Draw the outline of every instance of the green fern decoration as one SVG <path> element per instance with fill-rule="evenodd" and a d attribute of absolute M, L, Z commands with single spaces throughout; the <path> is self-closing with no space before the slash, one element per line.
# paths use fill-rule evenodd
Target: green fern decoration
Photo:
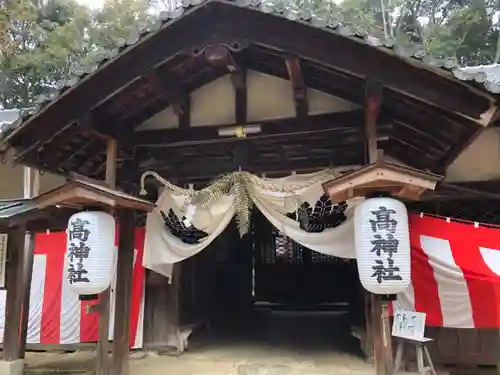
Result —
<path fill-rule="evenodd" d="M 253 205 L 250 192 L 251 184 L 250 180 L 245 172 L 233 172 L 222 176 L 214 181 L 207 187 L 195 193 L 193 197 L 189 199 L 184 206 L 190 204 L 197 205 L 208 206 L 214 203 L 225 195 L 230 195 L 234 196 L 235 202 L 235 214 L 239 233 L 241 237 L 248 233 L 251 223 L 251 212 Z"/>

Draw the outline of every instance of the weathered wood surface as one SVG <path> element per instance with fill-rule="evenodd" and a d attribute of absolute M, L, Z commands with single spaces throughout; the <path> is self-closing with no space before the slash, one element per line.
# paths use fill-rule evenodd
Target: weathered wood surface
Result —
<path fill-rule="evenodd" d="M 101 293 L 99 303 L 99 338 L 97 350 L 97 362 L 96 375 L 109 375 L 109 360 L 108 356 L 109 346 L 109 335 L 110 313 L 110 289 L 108 288 L 105 292 Z M 117 162 L 117 156 L 118 148 L 116 140 L 109 140 L 107 144 L 106 155 L 105 176 L 106 180 L 105 181 L 108 187 L 112 188 L 116 188 Z"/>
<path fill-rule="evenodd" d="M 34 239 L 35 233 L 26 231 L 25 238 L 23 261 L 23 279 L 25 283 L 24 290 L 24 296 L 22 312 L 21 328 L 19 354 L 19 358 L 24 358 L 25 356 L 27 335 L 29 314 L 30 300 L 31 284 L 33 268 L 34 254 L 34 248 L 35 244 Z M 38 170 L 28 167 L 24 167 L 24 198 L 32 198 L 36 196 L 40 193 L 40 175 Z"/>
<path fill-rule="evenodd" d="M 135 239 L 133 234 L 135 230 L 135 215 L 133 210 L 123 209 L 119 211 L 119 223 L 120 227 L 117 266 L 115 313 L 114 321 L 113 344 L 113 355 L 112 360 L 111 375 L 129 375 L 129 370 L 130 327 L 130 313 L 131 307 L 134 253 L 134 249 Z"/>
<path fill-rule="evenodd" d="M 7 361 L 13 361 L 19 358 L 21 321 L 22 317 L 22 306 L 24 298 L 24 285 L 27 285 L 23 280 L 23 263 L 25 235 L 24 227 L 17 227 L 10 231 L 7 246 L 6 284 L 7 290 L 5 316 L 4 341 L 3 359 Z"/>

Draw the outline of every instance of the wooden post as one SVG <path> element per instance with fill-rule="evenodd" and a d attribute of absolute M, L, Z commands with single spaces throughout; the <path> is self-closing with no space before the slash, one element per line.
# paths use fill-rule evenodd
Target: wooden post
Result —
<path fill-rule="evenodd" d="M 393 365 L 392 346 L 390 324 L 388 309 L 388 302 L 381 297 L 370 293 L 370 309 L 371 319 L 367 319 L 371 322 L 371 327 L 367 323 L 367 330 L 371 328 L 372 332 L 366 334 L 373 337 L 373 349 L 377 375 L 393 375 Z M 383 88 L 379 83 L 369 80 L 366 82 L 365 103 L 365 136 L 368 159 L 369 163 L 375 163 L 377 160 L 377 118 L 380 112 L 382 101 L 382 94 Z"/>
<path fill-rule="evenodd" d="M 119 217 L 119 242 L 116 286 L 115 313 L 113 339 L 113 355 L 111 375 L 129 375 L 129 366 L 128 357 L 130 345 L 130 315 L 132 284 L 132 279 L 134 256 L 134 246 L 135 216 L 133 210 L 121 210 Z"/>
<path fill-rule="evenodd" d="M 26 284 L 24 287 L 24 295 L 22 311 L 21 330 L 19 352 L 19 358 L 25 358 L 27 334 L 29 316 L 30 300 L 31 285 L 33 268 L 35 243 L 34 238 L 35 234 L 32 232 L 26 232 L 23 253 L 23 280 Z M 24 198 L 33 198 L 39 194 L 40 182 L 40 175 L 36 169 L 28 167 L 24 167 Z"/>
<path fill-rule="evenodd" d="M 99 338 L 97 350 L 97 364 L 96 375 L 108 375 L 109 371 L 108 351 L 109 347 L 109 335 L 110 313 L 110 289 L 108 288 L 105 292 L 101 293 L 99 304 Z M 108 141 L 107 148 L 106 171 L 106 184 L 111 188 L 116 188 L 117 152 L 117 144 L 116 140 L 112 139 Z"/>
<path fill-rule="evenodd" d="M 364 289 L 364 293 L 365 323 L 366 331 L 362 350 L 366 356 L 366 360 L 369 362 L 374 362 L 374 351 L 373 347 L 374 341 L 373 335 L 374 329 L 373 325 L 371 308 L 372 304 L 372 297 L 374 295 L 365 290 Z"/>
<path fill-rule="evenodd" d="M 23 264 L 23 253 L 25 234 L 25 230 L 23 226 L 18 226 L 9 232 L 7 247 L 7 253 L 8 261 L 6 267 L 6 286 L 7 288 L 4 335 L 3 360 L 10 362 L 19 359 L 19 342 L 23 300 L 24 294 L 22 278 L 23 274 L 22 270 Z"/>

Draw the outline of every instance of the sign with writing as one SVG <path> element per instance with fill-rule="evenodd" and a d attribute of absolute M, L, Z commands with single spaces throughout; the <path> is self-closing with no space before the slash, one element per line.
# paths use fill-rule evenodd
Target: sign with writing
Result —
<path fill-rule="evenodd" d="M 0 288 L 5 288 L 6 261 L 7 257 L 7 248 L 8 234 L 0 234 Z"/>
<path fill-rule="evenodd" d="M 404 310 L 395 310 L 392 331 L 392 336 L 414 340 L 419 341 L 423 341 L 424 337 L 426 314 L 424 313 L 410 311 Z"/>

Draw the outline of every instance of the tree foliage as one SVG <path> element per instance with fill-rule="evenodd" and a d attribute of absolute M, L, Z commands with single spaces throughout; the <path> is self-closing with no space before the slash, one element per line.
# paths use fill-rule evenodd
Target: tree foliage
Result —
<path fill-rule="evenodd" d="M 119 41 L 129 35 L 133 27 L 149 21 L 158 11 L 157 7 L 167 5 L 172 1 L 162 0 L 105 0 L 101 9 L 92 9 L 75 0 L 0 0 L 0 108 L 24 107 L 31 106 L 38 94 L 50 95 L 59 81 L 64 80 L 76 64 L 92 64 L 98 54 L 115 47 Z M 327 0 L 285 0 L 292 6 L 313 11 L 335 12 L 344 24 L 360 28 L 375 36 L 394 39 L 401 45 L 419 45 L 426 49 L 428 54 L 437 57 L 456 57 L 462 65 L 486 64 L 500 61 L 499 15 L 500 0 L 345 0 L 341 1 Z"/>

